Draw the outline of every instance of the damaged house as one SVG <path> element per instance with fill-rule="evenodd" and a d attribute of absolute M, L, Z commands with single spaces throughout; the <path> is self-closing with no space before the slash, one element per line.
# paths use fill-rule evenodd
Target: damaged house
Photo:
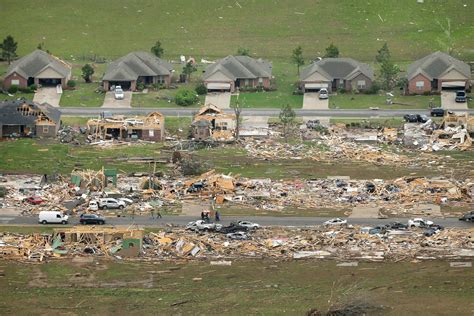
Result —
<path fill-rule="evenodd" d="M 234 133 L 236 125 L 236 118 L 234 114 L 228 114 L 224 112 L 215 105 L 206 105 L 201 107 L 197 114 L 196 114 L 192 123 L 192 134 L 194 139 L 201 140 L 209 139 L 210 138 L 216 140 L 232 140 L 234 137 Z"/>
<path fill-rule="evenodd" d="M 130 140 L 160 141 L 164 139 L 165 125 L 165 117 L 160 113 L 155 111 L 150 113 L 146 116 L 140 116 L 129 118 L 122 116 L 115 116 L 107 118 L 93 119 L 89 120 L 87 124 L 89 135 L 92 141 L 96 141 L 109 139 Z"/>
<path fill-rule="evenodd" d="M 40 137 L 54 137 L 56 136 L 60 126 L 60 122 L 61 112 L 48 104 L 40 104 L 23 99 L 0 102 L 0 137 L 6 137 L 10 136 L 17 137 L 31 137 L 35 136 Z"/>

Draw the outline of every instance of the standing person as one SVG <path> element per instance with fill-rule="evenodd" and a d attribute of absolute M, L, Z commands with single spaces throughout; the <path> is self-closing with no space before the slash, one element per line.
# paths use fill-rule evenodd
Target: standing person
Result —
<path fill-rule="evenodd" d="M 132 220 L 134 220 L 135 214 L 135 207 L 132 207 L 131 210 L 131 216 Z"/>
<path fill-rule="evenodd" d="M 216 210 L 215 213 L 215 221 L 218 222 L 220 221 L 220 214 L 218 210 Z"/>
<path fill-rule="evenodd" d="M 162 216 L 161 213 L 159 209 L 157 209 L 156 212 L 156 219 L 160 218 L 161 220 Z"/>
<path fill-rule="evenodd" d="M 205 218 L 204 211 L 202 211 L 201 214 L 201 220 L 204 220 Z"/>
<path fill-rule="evenodd" d="M 154 219 L 155 217 L 155 211 L 152 207 L 151 211 L 150 209 L 151 219 Z"/>

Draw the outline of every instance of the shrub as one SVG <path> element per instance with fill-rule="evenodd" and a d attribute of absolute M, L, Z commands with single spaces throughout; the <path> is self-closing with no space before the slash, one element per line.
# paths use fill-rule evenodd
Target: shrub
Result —
<path fill-rule="evenodd" d="M 13 85 L 8 89 L 8 93 L 13 94 L 14 94 L 18 92 L 18 87 L 17 85 Z"/>
<path fill-rule="evenodd" d="M 29 90 L 30 88 L 31 92 L 35 92 L 33 91 L 37 90 L 37 85 L 35 84 L 31 84 L 29 87 Z"/>
<path fill-rule="evenodd" d="M 159 83 L 155 83 L 151 84 L 151 89 L 155 90 L 156 91 L 160 90 L 162 85 Z"/>
<path fill-rule="evenodd" d="M 198 101 L 198 97 L 196 96 L 195 91 L 187 89 L 180 89 L 176 94 L 175 98 L 175 102 L 177 105 L 186 106 L 192 105 Z"/>
<path fill-rule="evenodd" d="M 368 94 L 376 94 L 378 93 L 380 89 L 380 86 L 377 81 L 376 83 L 375 80 L 372 84 L 372 85 L 369 89 L 365 90 L 365 93 Z"/>
<path fill-rule="evenodd" d="M 205 83 L 201 83 L 196 86 L 195 90 L 198 95 L 203 95 L 207 94 L 207 89 L 205 85 L 203 84 Z"/>
<path fill-rule="evenodd" d="M 23 93 L 31 93 L 35 91 L 33 90 L 32 90 L 28 87 L 26 88 L 18 88 L 18 92 L 19 91 Z"/>
<path fill-rule="evenodd" d="M 77 84 L 76 81 L 72 80 L 69 80 L 67 83 L 67 87 L 71 88 L 75 88 Z"/>
<path fill-rule="evenodd" d="M 141 82 L 138 82 L 136 87 L 137 89 L 137 90 L 141 91 L 145 89 L 145 84 Z"/>

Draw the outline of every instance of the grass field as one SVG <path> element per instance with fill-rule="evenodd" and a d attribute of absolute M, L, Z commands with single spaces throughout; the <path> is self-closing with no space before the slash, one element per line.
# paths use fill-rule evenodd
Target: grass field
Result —
<path fill-rule="evenodd" d="M 322 55 L 325 48 L 332 42 L 338 46 L 342 54 L 366 61 L 372 60 L 377 50 L 385 41 L 389 43 L 395 60 L 409 60 L 439 49 L 445 50 L 445 36 L 437 21 L 445 25 L 448 17 L 452 23 L 452 34 L 455 51 L 467 59 L 474 59 L 474 39 L 472 35 L 472 4 L 464 0 L 430 1 L 420 4 L 412 0 L 391 1 L 377 0 L 366 2 L 351 0 L 326 2 L 310 0 L 293 1 L 281 0 L 275 2 L 244 0 L 209 0 L 196 5 L 192 0 L 174 1 L 164 0 L 160 1 L 144 0 L 131 2 L 123 0 L 112 1 L 74 0 L 65 2 L 25 0 L 20 2 L 13 0 L 3 0 L 0 5 L 1 18 L 0 39 L 10 34 L 19 42 L 19 54 L 24 55 L 43 43 L 45 48 L 57 55 L 70 60 L 80 60 L 83 56 L 96 55 L 115 58 L 133 50 L 149 50 L 156 40 L 161 40 L 165 49 L 165 57 L 176 60 L 180 54 L 211 58 L 220 57 L 236 52 L 238 47 L 248 47 L 253 54 L 271 59 L 288 59 L 294 46 L 301 45 L 307 59 Z"/>
<path fill-rule="evenodd" d="M 368 315 L 470 315 L 474 309 L 472 300 L 474 276 L 472 269 L 450 268 L 449 262 L 443 261 L 384 263 L 361 263 L 356 267 L 337 267 L 335 261 L 309 260 L 282 262 L 267 260 L 243 261 L 234 259 L 231 266 L 210 266 L 208 261 L 194 262 L 133 262 L 107 261 L 88 263 L 73 263 L 67 260 L 60 260 L 37 265 L 0 261 L 0 267 L 4 275 L 0 284 L 0 313 L 6 315 L 13 314 L 24 315 L 37 314 L 60 315 L 68 314 L 81 315 L 87 314 L 100 315 L 146 315 L 158 313 L 162 315 L 223 315 L 303 315 L 312 308 L 326 312 L 330 307 L 339 307 L 358 302 L 382 309 Z"/>

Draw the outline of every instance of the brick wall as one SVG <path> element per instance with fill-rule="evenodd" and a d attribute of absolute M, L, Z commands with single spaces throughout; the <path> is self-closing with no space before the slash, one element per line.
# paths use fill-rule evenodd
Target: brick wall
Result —
<path fill-rule="evenodd" d="M 430 92 L 431 90 L 431 82 L 426 77 L 421 74 L 418 74 L 418 75 L 411 79 L 408 84 L 408 92 L 411 94 L 422 94 L 426 92 Z M 415 84 L 419 81 L 423 81 L 424 85 L 423 89 L 418 89 Z"/>

